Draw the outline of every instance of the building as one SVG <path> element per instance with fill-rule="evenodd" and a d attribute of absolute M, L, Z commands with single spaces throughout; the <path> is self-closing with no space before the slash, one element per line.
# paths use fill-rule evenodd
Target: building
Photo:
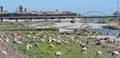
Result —
<path fill-rule="evenodd" d="M 38 14 L 38 11 L 34 10 L 29 12 L 32 14 Z"/>
<path fill-rule="evenodd" d="M 27 12 L 27 8 L 26 9 L 25 7 L 24 12 Z"/>
<path fill-rule="evenodd" d="M 52 14 L 52 11 L 46 11 L 41 14 Z"/>
<path fill-rule="evenodd" d="M 115 12 L 114 11 L 113 15 L 120 15 L 120 10 L 119 10 Z"/>
<path fill-rule="evenodd" d="M 69 11 L 63 11 L 62 14 L 71 14 L 73 12 Z"/>
<path fill-rule="evenodd" d="M 52 14 L 62 14 L 62 12 L 58 11 L 58 9 L 55 10 L 57 11 L 52 11 Z"/>
<path fill-rule="evenodd" d="M 17 13 L 19 13 L 20 12 L 19 7 L 17 7 L 16 12 Z"/>
<path fill-rule="evenodd" d="M 23 8 L 21 4 L 19 7 L 19 11 L 22 12 L 23 12 Z"/>
<path fill-rule="evenodd" d="M 1 13 L 8 13 L 8 11 L 4 11 Z"/>
<path fill-rule="evenodd" d="M 37 13 L 39 14 L 43 14 L 43 12 L 41 11 L 39 12 Z"/>
<path fill-rule="evenodd" d="M 1 8 L 1 14 L 4 10 L 3 6 L 2 5 Z"/>

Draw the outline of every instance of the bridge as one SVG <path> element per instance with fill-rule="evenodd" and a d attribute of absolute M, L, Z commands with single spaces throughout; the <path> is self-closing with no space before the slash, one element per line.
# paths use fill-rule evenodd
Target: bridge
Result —
<path fill-rule="evenodd" d="M 98 11 L 90 11 L 85 13 L 81 16 L 20 16 L 14 17 L 16 16 L 12 17 L 0 17 L 0 20 L 3 21 L 3 19 L 7 19 L 12 20 L 10 19 L 15 20 L 16 20 L 17 23 L 17 20 L 28 19 L 32 21 L 34 19 L 61 19 L 72 18 L 70 19 L 79 18 L 116 18 L 120 17 L 120 15 L 113 15 L 109 16 L 102 12 Z M 100 13 L 104 15 L 106 16 L 84 16 L 85 14 L 90 13 L 92 12 L 95 12 Z"/>
<path fill-rule="evenodd" d="M 24 16 L 12 17 L 0 17 L 1 21 L 3 21 L 3 19 L 11 19 L 15 20 L 28 19 L 32 20 L 33 19 L 60 19 L 73 18 L 71 19 L 78 18 L 115 18 L 120 17 L 120 15 L 113 15 L 111 16 Z"/>

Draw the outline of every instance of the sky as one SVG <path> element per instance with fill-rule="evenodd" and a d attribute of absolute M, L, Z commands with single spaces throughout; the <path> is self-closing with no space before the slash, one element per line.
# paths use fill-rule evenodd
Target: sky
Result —
<path fill-rule="evenodd" d="M 112 15 L 113 13 L 114 12 L 118 10 L 117 1 L 120 1 L 120 0 L 1 0 L 0 2 L 0 6 L 4 6 L 4 10 L 10 12 L 15 12 L 17 7 L 19 7 L 20 3 L 23 7 L 23 8 L 27 8 L 27 10 L 30 9 L 30 10 L 45 11 L 55 11 L 57 8 L 59 12 L 60 11 L 68 11 L 75 12 L 83 14 L 90 11 L 99 11 L 104 13 L 108 15 Z M 92 12 L 92 13 L 85 14 L 88 15 L 104 15 L 96 12 Z"/>

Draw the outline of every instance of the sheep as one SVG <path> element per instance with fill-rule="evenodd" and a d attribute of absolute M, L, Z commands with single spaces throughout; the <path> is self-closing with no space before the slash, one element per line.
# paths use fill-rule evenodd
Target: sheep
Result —
<path fill-rule="evenodd" d="M 120 56 L 120 52 L 119 54 L 120 51 L 112 51 L 112 56 L 115 54 L 119 56 Z"/>
<path fill-rule="evenodd" d="M 6 51 L 2 51 L 3 56 L 4 55 L 7 55 L 7 52 Z"/>
<path fill-rule="evenodd" d="M 55 55 L 57 56 L 61 56 L 63 54 L 60 52 L 56 52 Z"/>
<path fill-rule="evenodd" d="M 99 55 L 103 56 L 101 51 L 97 51 L 96 53 L 97 57 Z"/>
<path fill-rule="evenodd" d="M 25 43 L 28 43 L 27 39 L 26 41 L 25 39 Z"/>
<path fill-rule="evenodd" d="M 31 35 L 28 35 L 27 38 L 31 38 Z"/>
<path fill-rule="evenodd" d="M 35 43 L 35 46 L 39 47 L 41 46 L 37 43 Z"/>
<path fill-rule="evenodd" d="M 35 35 L 34 37 L 33 35 L 32 39 L 36 39 Z"/>
<path fill-rule="evenodd" d="M 49 47 L 55 48 L 54 45 L 50 44 Z"/>
<path fill-rule="evenodd" d="M 53 41 L 51 42 L 56 42 L 58 40 L 54 39 L 50 39 Z"/>
<path fill-rule="evenodd" d="M 86 49 L 88 48 L 84 47 L 81 49 L 81 52 L 84 51 L 88 50 Z"/>
<path fill-rule="evenodd" d="M 49 44 L 51 42 L 53 41 L 50 39 L 48 39 Z"/>
<path fill-rule="evenodd" d="M 45 42 L 45 39 L 40 39 L 40 41 Z"/>
<path fill-rule="evenodd" d="M 101 40 L 101 44 L 103 45 L 105 43 L 104 40 Z"/>
<path fill-rule="evenodd" d="M 59 44 L 64 44 L 59 40 L 57 40 L 56 43 Z"/>
<path fill-rule="evenodd" d="M 35 40 L 31 40 L 30 43 L 36 42 L 35 41 Z"/>
<path fill-rule="evenodd" d="M 3 41 L 0 37 L 0 42 L 2 42 Z"/>
<path fill-rule="evenodd" d="M 85 47 L 85 44 L 80 44 L 80 46 Z"/>
<path fill-rule="evenodd" d="M 60 38 L 59 34 L 58 36 L 57 34 L 57 38 Z"/>
<path fill-rule="evenodd" d="M 5 41 L 9 43 L 10 39 L 8 38 L 6 38 Z"/>
<path fill-rule="evenodd" d="M 29 48 L 32 48 L 33 50 L 32 45 L 28 44 L 27 44 L 26 48 L 27 46 L 27 52 Z"/>

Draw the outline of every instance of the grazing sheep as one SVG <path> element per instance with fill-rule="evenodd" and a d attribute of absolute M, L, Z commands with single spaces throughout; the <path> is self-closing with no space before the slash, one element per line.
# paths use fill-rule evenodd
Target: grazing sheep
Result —
<path fill-rule="evenodd" d="M 6 38 L 5 41 L 9 43 L 10 39 L 8 38 Z"/>
<path fill-rule="evenodd" d="M 50 39 L 53 41 L 51 42 L 56 42 L 58 40 L 54 39 Z"/>
<path fill-rule="evenodd" d="M 49 44 L 51 42 L 53 41 L 50 39 L 48 39 Z"/>
<path fill-rule="evenodd" d="M 15 37 L 15 43 L 20 44 L 24 44 L 22 42 L 18 41 L 17 40 Z"/>
<path fill-rule="evenodd" d="M 25 39 L 25 43 L 28 43 L 27 39 L 26 41 Z"/>
<path fill-rule="evenodd" d="M 80 44 L 80 46 L 85 47 L 85 44 Z"/>
<path fill-rule="evenodd" d="M 111 38 L 106 37 L 106 38 L 103 39 L 107 41 Z"/>
<path fill-rule="evenodd" d="M 35 43 L 35 46 L 40 47 L 39 43 Z"/>
<path fill-rule="evenodd" d="M 101 51 L 97 51 L 96 53 L 97 57 L 99 55 L 103 56 Z"/>
<path fill-rule="evenodd" d="M 55 48 L 54 45 L 50 44 L 49 47 Z"/>
<path fill-rule="evenodd" d="M 27 38 L 31 38 L 31 35 L 28 35 Z"/>
<path fill-rule="evenodd" d="M 36 42 L 35 41 L 35 40 L 31 40 L 30 43 Z"/>
<path fill-rule="evenodd" d="M 0 42 L 2 42 L 3 41 L 0 37 Z"/>
<path fill-rule="evenodd" d="M 120 51 L 112 51 L 112 56 L 115 54 L 119 56 L 120 56 L 120 52 L 119 54 Z"/>
<path fill-rule="evenodd" d="M 45 42 L 45 39 L 40 39 L 40 41 Z"/>
<path fill-rule="evenodd" d="M 33 35 L 32 39 L 36 39 L 35 35 L 34 37 Z"/>
<path fill-rule="evenodd" d="M 2 51 L 3 56 L 4 55 L 7 55 L 7 52 L 6 51 Z"/>
<path fill-rule="evenodd" d="M 57 35 L 58 38 L 61 38 L 59 37 L 61 36 Z"/>
<path fill-rule="evenodd" d="M 64 44 L 59 40 L 57 40 L 56 43 L 59 44 Z"/>
<path fill-rule="evenodd" d="M 88 49 L 85 47 L 81 49 L 81 53 L 83 51 L 86 51 Z"/>
<path fill-rule="evenodd" d="M 63 54 L 60 52 L 56 52 L 55 55 L 57 56 L 61 56 Z"/>
<path fill-rule="evenodd" d="M 105 43 L 104 40 L 101 40 L 101 44 L 103 45 Z"/>
<path fill-rule="evenodd" d="M 27 44 L 26 48 L 27 46 L 27 52 L 29 48 L 32 48 L 33 50 L 32 45 L 28 44 Z"/>
<path fill-rule="evenodd" d="M 24 44 L 22 42 L 18 41 L 16 42 L 19 44 Z"/>

